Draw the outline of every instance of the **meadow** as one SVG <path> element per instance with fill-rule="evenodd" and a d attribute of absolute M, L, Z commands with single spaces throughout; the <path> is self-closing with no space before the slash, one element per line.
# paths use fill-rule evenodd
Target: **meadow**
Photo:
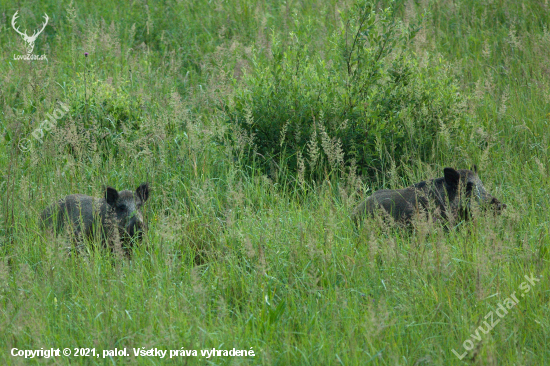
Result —
<path fill-rule="evenodd" d="M 162 365 L 167 364 L 239 365 L 545 365 L 550 357 L 549 279 L 550 241 L 550 128 L 550 3 L 546 0 L 422 0 L 369 2 L 305 0 L 271 1 L 248 0 L 188 1 L 0 1 L 0 358 L 0 364 Z M 441 177 L 444 166 L 466 169 L 476 164 L 487 190 L 508 206 L 501 216 L 480 215 L 449 230 L 428 222 L 406 231 L 371 219 L 356 226 L 350 217 L 355 206 L 378 188 L 401 188 L 429 178 Z M 132 190 L 142 182 L 150 182 L 152 195 L 143 209 L 149 229 L 129 260 L 89 242 L 86 253 L 75 254 L 67 236 L 54 236 L 39 227 L 39 214 L 47 205 L 73 192 L 101 197 L 105 185 Z M 11 355 L 14 350 L 94 348 L 98 355 L 27 359 Z M 33 54 L 47 56 L 47 61 L 13 59 L 26 53 L 26 44 L 12 27 L 12 15 L 18 10 L 20 30 L 30 35 L 49 16 L 48 24 L 36 40 Z M 196 350 L 198 355 L 135 356 L 135 350 Z M 201 356 L 201 350 L 254 350 L 254 356 Z M 62 103 L 68 110 L 51 125 L 42 124 Z M 103 350 L 125 349 L 129 355 L 103 357 Z"/>

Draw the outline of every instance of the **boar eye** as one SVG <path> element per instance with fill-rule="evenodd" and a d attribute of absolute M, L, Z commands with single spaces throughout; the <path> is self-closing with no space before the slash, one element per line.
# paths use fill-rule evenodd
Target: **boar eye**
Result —
<path fill-rule="evenodd" d="M 125 211 L 126 210 L 126 206 L 122 204 L 123 205 L 119 205 L 118 204 L 117 209 L 121 211 Z"/>

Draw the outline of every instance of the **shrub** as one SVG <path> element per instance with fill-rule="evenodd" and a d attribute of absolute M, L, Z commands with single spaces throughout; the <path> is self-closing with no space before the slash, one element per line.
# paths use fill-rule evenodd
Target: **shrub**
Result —
<path fill-rule="evenodd" d="M 70 112 L 72 119 L 66 119 L 60 122 L 57 133 L 66 134 L 72 127 L 78 136 L 87 136 L 83 139 L 65 139 L 62 144 L 67 144 L 67 149 L 76 158 L 74 153 L 75 145 L 88 145 L 81 147 L 85 150 L 97 150 L 91 147 L 90 143 L 99 145 L 102 157 L 106 159 L 110 154 L 117 155 L 128 144 L 134 142 L 141 136 L 145 117 L 144 111 L 146 104 L 139 95 L 131 95 L 127 87 L 128 81 L 123 81 L 117 85 L 113 85 L 109 80 L 105 81 L 96 77 L 95 73 L 90 72 L 86 81 L 79 79 L 70 86 L 67 102 L 70 106 Z"/>
<path fill-rule="evenodd" d="M 395 17 L 395 3 L 382 11 L 376 11 L 373 1 L 356 5 L 342 15 L 342 26 L 327 39 L 325 49 L 313 48 L 307 24 L 284 41 L 274 33 L 271 39 L 271 51 L 266 53 L 256 49 L 252 52 L 252 67 L 239 81 L 235 81 L 235 90 L 225 105 L 229 123 L 253 138 L 253 145 L 248 158 L 267 162 L 274 160 L 279 166 L 283 165 L 300 177 L 319 178 L 328 173 L 341 171 L 347 166 L 357 166 L 362 174 L 369 174 L 409 159 L 432 160 L 443 136 L 447 142 L 456 131 L 464 112 L 464 99 L 458 92 L 458 86 L 441 62 L 435 62 L 428 57 L 425 66 L 421 66 L 417 56 L 406 47 L 419 29 L 413 26 L 407 27 Z"/>

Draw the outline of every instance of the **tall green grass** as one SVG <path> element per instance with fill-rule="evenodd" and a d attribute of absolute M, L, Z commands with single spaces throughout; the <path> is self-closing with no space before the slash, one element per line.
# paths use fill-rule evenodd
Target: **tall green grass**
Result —
<path fill-rule="evenodd" d="M 403 3 L 397 14 L 405 24 L 424 19 L 409 51 L 414 52 L 420 65 L 435 59 L 455 77 L 467 102 L 464 133 L 457 134 L 430 159 L 409 161 L 399 170 L 391 165 L 374 176 L 359 177 L 351 172 L 303 183 L 284 165 L 275 165 L 269 175 L 245 155 L 249 153 L 246 137 L 230 124 L 223 105 L 253 70 L 253 50 L 268 50 L 274 35 L 288 41 L 290 33 L 310 32 L 312 54 L 328 47 L 329 36 L 342 25 L 341 12 L 351 8 L 352 2 L 321 1 L 129 2 L 1 2 L 0 44 L 0 364 L 147 364 L 376 365 L 546 364 L 549 357 L 548 280 L 549 241 L 548 130 L 550 107 L 548 5 L 542 1 L 427 1 Z M 395 188 L 441 175 L 444 165 L 463 169 L 475 163 L 488 190 L 509 206 L 501 217 L 481 217 L 449 232 L 428 223 L 408 232 L 371 220 L 356 228 L 348 217 L 356 203 L 380 187 Z M 63 236 L 55 238 L 39 229 L 38 216 L 45 206 L 71 192 L 101 196 L 103 184 L 131 190 L 145 180 L 152 184 L 151 199 L 143 209 L 149 225 L 144 242 L 128 261 L 105 250 L 92 250 L 86 255 L 67 255 L 72 244 Z M 509 313 L 460 360 L 451 351 L 464 352 L 463 345 L 496 307 L 520 288 L 526 274 L 543 276 Z M 11 349 L 55 348 L 129 349 L 130 357 L 67 357 L 27 360 L 10 356 Z M 171 349 L 254 349 L 255 357 L 199 357 L 168 359 L 133 356 L 132 347 Z M 11 27 L 11 16 L 19 9 L 21 29 L 35 29 L 46 11 L 51 23 L 37 39 L 34 54 L 47 54 L 49 62 L 13 60 L 13 54 L 24 54 L 24 43 Z M 72 108 L 39 143 L 31 134 L 56 106 L 56 99 Z M 23 137 L 32 141 L 28 153 L 17 147 Z M 385 156 L 398 163 L 399 156 Z"/>

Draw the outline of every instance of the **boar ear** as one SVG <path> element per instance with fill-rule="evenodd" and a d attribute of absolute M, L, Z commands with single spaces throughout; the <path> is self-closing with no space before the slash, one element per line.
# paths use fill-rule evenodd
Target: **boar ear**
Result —
<path fill-rule="evenodd" d="M 472 170 L 475 171 L 473 172 L 477 174 L 477 166 L 475 165 L 474 164 Z"/>
<path fill-rule="evenodd" d="M 149 196 L 149 190 L 148 183 L 142 183 L 136 190 L 136 194 L 139 199 L 143 202 L 147 201 L 147 200 Z"/>
<path fill-rule="evenodd" d="M 445 181 L 448 185 L 452 187 L 454 186 L 458 186 L 459 180 L 460 180 L 460 176 L 459 172 L 452 168 L 444 168 L 444 177 Z"/>
<path fill-rule="evenodd" d="M 111 206 L 115 206 L 116 202 L 117 201 L 119 196 L 118 191 L 114 188 L 110 187 L 106 187 L 105 190 L 105 197 L 107 204 Z"/>

